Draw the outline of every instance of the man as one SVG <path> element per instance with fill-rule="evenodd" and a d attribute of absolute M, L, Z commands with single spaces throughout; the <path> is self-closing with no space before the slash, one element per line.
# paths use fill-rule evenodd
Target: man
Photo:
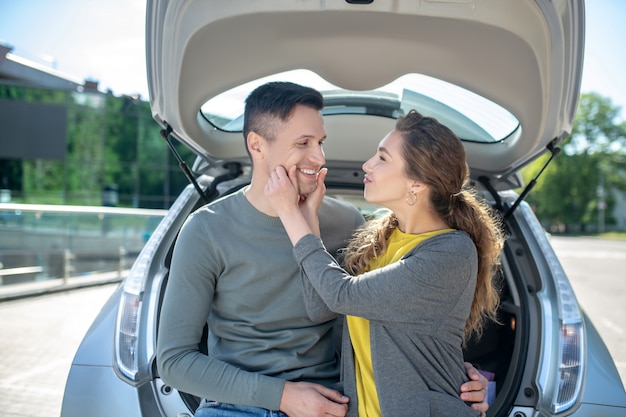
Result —
<path fill-rule="evenodd" d="M 349 399 L 333 388 L 339 378 L 339 361 L 333 338 L 334 320 L 321 323 L 311 322 L 305 310 L 299 269 L 293 256 L 291 244 L 282 224 L 263 193 L 269 174 L 278 166 L 297 166 L 297 185 L 303 198 L 317 187 L 317 173 L 325 163 L 322 145 L 326 137 L 322 115 L 323 98 L 316 90 L 290 83 L 267 83 L 252 92 L 246 101 L 243 134 L 253 167 L 251 185 L 197 210 L 183 225 L 173 253 L 169 279 L 162 307 L 157 348 L 157 362 L 161 377 L 169 385 L 204 399 L 195 416 L 234 415 L 287 415 L 291 417 L 331 415 L 345 416 Z M 364 221 L 356 207 L 325 197 L 319 212 L 321 235 L 331 254 L 343 247 L 354 229 Z M 467 372 L 473 380 L 462 386 L 464 400 L 479 402 L 473 406 L 483 412 L 488 407 L 484 402 L 486 381 L 471 366 Z M 208 357 L 198 349 L 204 325 L 209 322 Z M 282 413 L 268 413 L 279 409 Z"/>

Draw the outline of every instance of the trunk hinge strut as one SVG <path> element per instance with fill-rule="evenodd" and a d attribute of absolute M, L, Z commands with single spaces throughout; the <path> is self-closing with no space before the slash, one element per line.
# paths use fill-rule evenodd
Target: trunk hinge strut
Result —
<path fill-rule="evenodd" d="M 547 167 L 552 161 L 560 152 L 561 148 L 555 146 L 556 140 L 552 140 L 546 147 L 551 152 L 550 158 L 546 162 L 541 169 L 537 174 L 528 184 L 524 189 L 511 207 L 507 211 L 502 218 L 505 220 L 509 217 L 521 202 L 528 194 L 536 184 L 538 179 Z"/>
<path fill-rule="evenodd" d="M 171 140 L 170 135 L 173 130 L 169 124 L 165 123 L 165 128 L 160 131 L 161 136 L 164 138 L 170 150 L 174 155 L 178 162 L 179 166 L 186 177 L 193 185 L 196 190 L 205 203 L 209 203 L 209 200 L 199 185 L 188 166 L 182 158 L 179 153 L 175 148 Z"/>
<path fill-rule="evenodd" d="M 223 167 L 229 170 L 225 174 L 219 175 L 214 178 L 206 192 L 203 191 L 191 171 L 174 146 L 170 136 L 173 130 L 170 125 L 164 122 L 165 128 L 160 131 L 160 133 L 167 143 L 169 148 L 176 158 L 182 171 L 191 184 L 192 184 L 202 199 L 204 203 L 208 203 L 218 196 L 217 185 L 225 181 L 235 179 L 242 174 L 242 167 L 240 162 L 228 162 L 223 165 Z"/>

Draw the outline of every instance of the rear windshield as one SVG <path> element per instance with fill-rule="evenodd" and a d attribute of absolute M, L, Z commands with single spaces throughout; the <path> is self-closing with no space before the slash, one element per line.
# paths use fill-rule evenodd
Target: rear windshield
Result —
<path fill-rule="evenodd" d="M 270 81 L 290 81 L 315 88 L 324 95 L 325 103 L 324 114 L 361 114 L 396 118 L 415 108 L 422 114 L 436 118 L 449 127 L 464 141 L 487 143 L 496 143 L 505 139 L 518 129 L 519 121 L 507 110 L 495 103 L 479 95 L 453 84 L 431 77 L 419 74 L 407 74 L 380 88 L 368 91 L 354 91 L 341 89 L 329 83 L 318 75 L 308 70 L 296 70 L 278 74 L 253 81 L 224 92 L 208 100 L 200 109 L 201 114 L 216 128 L 230 132 L 241 132 L 243 127 L 243 117 L 244 103 L 248 94 L 258 86 Z"/>

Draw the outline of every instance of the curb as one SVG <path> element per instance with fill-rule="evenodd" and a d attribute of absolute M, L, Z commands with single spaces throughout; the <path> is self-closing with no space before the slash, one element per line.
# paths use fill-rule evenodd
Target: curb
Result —
<path fill-rule="evenodd" d="M 66 279 L 58 278 L 29 283 L 4 286 L 0 286 L 0 302 L 9 301 L 67 291 L 95 286 L 119 283 L 127 276 L 129 271 L 122 271 L 122 273 L 115 272 L 94 274 L 84 276 L 72 277 Z"/>

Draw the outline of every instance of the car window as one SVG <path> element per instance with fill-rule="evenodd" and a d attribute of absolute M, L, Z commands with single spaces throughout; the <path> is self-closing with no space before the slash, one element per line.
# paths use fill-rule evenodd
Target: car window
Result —
<path fill-rule="evenodd" d="M 256 87 L 270 81 L 292 81 L 315 88 L 323 93 L 325 101 L 324 114 L 360 114 L 396 118 L 414 108 L 423 114 L 434 117 L 449 127 L 464 141 L 487 143 L 495 143 L 504 140 L 519 127 L 519 121 L 507 110 L 486 98 L 453 84 L 421 74 L 407 74 L 378 89 L 366 91 L 355 91 L 340 89 L 309 70 L 295 70 L 277 74 L 252 81 L 224 92 L 210 99 L 201 106 L 200 113 L 216 128 L 230 132 L 241 132 L 243 127 L 243 113 L 246 96 Z"/>

